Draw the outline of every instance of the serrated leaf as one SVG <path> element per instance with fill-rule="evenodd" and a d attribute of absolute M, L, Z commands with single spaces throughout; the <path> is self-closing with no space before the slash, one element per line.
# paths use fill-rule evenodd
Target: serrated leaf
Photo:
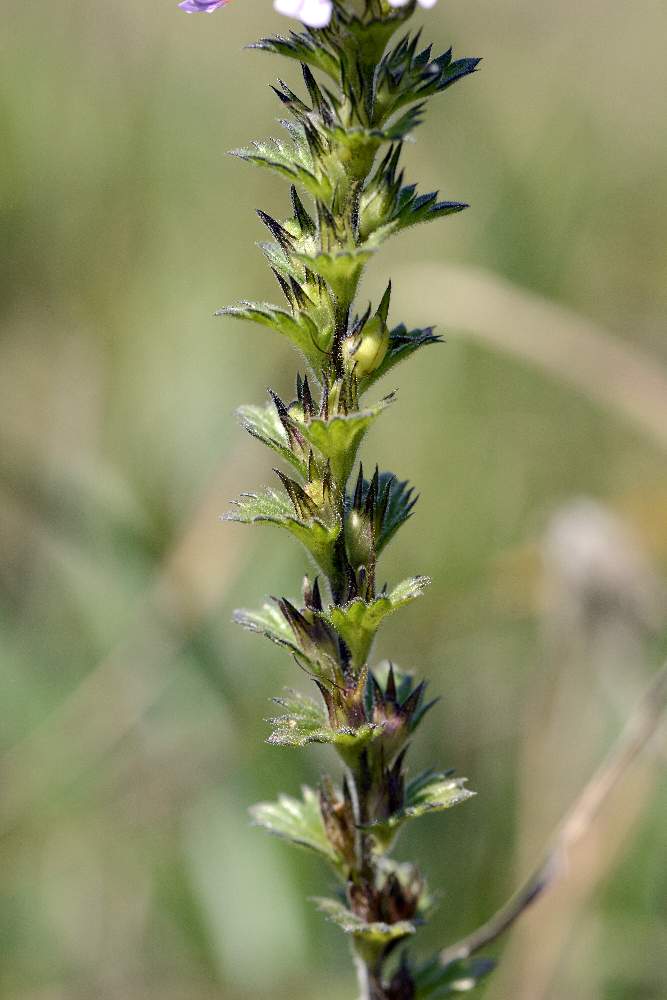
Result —
<path fill-rule="evenodd" d="M 386 397 L 374 406 L 345 415 L 334 415 L 327 420 L 317 417 L 299 426 L 302 433 L 313 446 L 317 448 L 324 457 L 330 460 L 334 482 L 345 483 L 355 462 L 358 448 L 367 430 L 379 415 L 394 399 L 393 394 Z"/>
<path fill-rule="evenodd" d="M 312 365 L 317 368 L 321 365 L 322 350 L 318 345 L 319 330 L 306 312 L 300 311 L 295 315 L 269 303 L 243 301 L 237 304 L 226 307 L 216 311 L 215 315 L 247 320 L 266 326 L 287 337 L 305 356 Z"/>
<path fill-rule="evenodd" d="M 272 700 L 284 710 L 284 714 L 265 720 L 274 727 L 272 734 L 268 737 L 268 742 L 276 745 L 302 747 L 312 742 L 328 742 L 320 737 L 328 728 L 328 720 L 324 709 L 312 699 L 295 691 L 288 690 L 285 695 Z"/>
<path fill-rule="evenodd" d="M 345 128 L 339 125 L 326 127 L 322 130 L 334 148 L 339 146 L 339 156 L 345 160 L 346 168 L 351 176 L 365 179 L 372 168 L 374 159 L 381 144 L 388 141 L 382 130 L 374 130 L 361 127 Z"/>
<path fill-rule="evenodd" d="M 327 838 L 321 812 L 318 793 L 307 786 L 303 786 L 301 800 L 283 794 L 274 802 L 262 802 L 251 807 L 250 812 L 255 824 L 262 827 L 270 833 L 287 840 L 297 846 L 305 848 L 318 854 L 339 869 L 341 861 Z"/>
<path fill-rule="evenodd" d="M 441 811 L 452 807 L 470 798 L 474 797 L 475 793 L 465 787 L 467 779 L 430 771 L 426 771 L 411 781 L 406 788 L 405 806 L 402 812 L 406 818 L 417 817 L 432 811 Z"/>
<path fill-rule="evenodd" d="M 279 609 L 275 604 L 265 603 L 260 610 L 237 609 L 233 616 L 235 622 L 248 630 L 265 636 L 275 643 L 286 647 L 298 653 L 298 648 L 295 642 L 292 630 Z"/>
<path fill-rule="evenodd" d="M 237 415 L 242 425 L 247 432 L 278 454 L 282 458 L 293 466 L 303 477 L 307 479 L 307 464 L 305 460 L 291 450 L 286 433 L 278 415 L 275 405 L 272 403 L 265 406 L 249 405 L 244 405 L 238 408 Z"/>
<path fill-rule="evenodd" d="M 405 802 L 403 808 L 390 816 L 370 825 L 382 841 L 389 841 L 393 835 L 408 819 L 416 818 L 431 812 L 443 811 L 474 797 L 475 793 L 465 787 L 466 778 L 455 778 L 450 775 L 426 771 L 407 785 L 405 793 Z"/>
<path fill-rule="evenodd" d="M 333 253 L 324 252 L 314 255 L 302 253 L 297 253 L 292 256 L 310 270 L 324 279 L 331 287 L 335 295 L 351 300 L 355 292 L 364 267 L 374 252 L 373 248 L 360 247 Z"/>
<path fill-rule="evenodd" d="M 263 494 L 245 493 L 234 503 L 236 509 L 223 516 L 225 520 L 248 524 L 255 523 L 270 523 L 286 529 L 302 542 L 326 574 L 330 576 L 334 573 L 333 551 L 342 526 L 338 523 L 326 524 L 318 518 L 302 520 L 295 517 L 293 507 L 288 497 L 269 488 Z"/>
<path fill-rule="evenodd" d="M 374 372 L 360 380 L 360 388 L 362 392 L 366 390 L 390 371 L 395 365 L 411 356 L 417 350 L 422 347 L 443 342 L 442 338 L 434 334 L 431 327 L 408 330 L 403 323 L 390 331 L 390 338 L 387 353 L 382 363 Z"/>
<path fill-rule="evenodd" d="M 362 194 L 359 206 L 359 237 L 369 246 L 377 247 L 392 234 L 415 225 L 461 211 L 469 206 L 461 202 L 438 201 L 438 191 L 419 195 L 416 184 L 403 184 L 403 172 L 400 167 L 401 144 L 395 144 L 377 165 Z"/>
<path fill-rule="evenodd" d="M 413 671 L 401 669 L 394 661 L 382 660 L 373 668 L 372 674 L 380 686 L 381 690 L 386 691 L 388 680 L 391 672 L 396 691 L 396 701 L 401 705 L 415 689 L 415 675 Z M 369 710 L 372 711 L 372 685 L 369 680 Z"/>
<path fill-rule="evenodd" d="M 483 958 L 472 958 L 457 960 L 444 967 L 437 957 L 423 965 L 413 973 L 416 991 L 415 996 L 416 1000 L 432 1000 L 469 993 L 493 970 L 496 964 L 494 960 Z"/>
<path fill-rule="evenodd" d="M 281 55 L 313 66 L 321 70 L 338 82 L 340 70 L 339 62 L 336 56 L 323 45 L 320 38 L 316 38 L 307 30 L 302 33 L 291 32 L 287 38 L 279 35 L 262 38 L 255 43 L 249 45 L 248 48 Z"/>
<path fill-rule="evenodd" d="M 344 128 L 340 126 L 326 127 L 321 130 L 336 144 L 355 151 L 357 155 L 369 158 L 375 155 L 381 145 L 405 140 L 414 129 L 421 122 L 423 105 L 406 112 L 401 118 L 386 125 L 370 128 L 360 127 Z M 373 164 L 369 161 L 366 173 Z"/>
<path fill-rule="evenodd" d="M 320 911 L 331 921 L 335 923 L 347 934 L 351 935 L 369 945 L 374 946 L 382 946 L 414 934 L 416 930 L 416 926 L 412 921 L 405 920 L 390 924 L 383 922 L 377 922 L 367 923 L 342 904 L 334 899 L 318 897 L 313 900 Z"/>
<path fill-rule="evenodd" d="M 433 192 L 429 195 L 415 196 L 402 205 L 397 205 L 391 218 L 383 224 L 376 227 L 368 237 L 366 241 L 367 245 L 377 248 L 391 236 L 401 231 L 422 223 L 429 222 L 448 215 L 459 213 L 469 207 L 467 204 L 458 202 L 437 202 L 437 193 Z"/>
<path fill-rule="evenodd" d="M 418 51 L 418 35 L 403 37 L 396 46 L 385 55 L 378 67 L 376 101 L 376 119 L 381 123 L 391 118 L 400 108 L 419 102 L 432 95 L 441 92 L 476 70 L 480 60 L 471 57 L 453 61 L 451 49 L 436 58 L 431 58 L 431 46 Z"/>
<path fill-rule="evenodd" d="M 404 142 L 418 126 L 422 123 L 423 119 L 424 103 L 420 103 L 409 109 L 405 113 L 383 129 L 382 134 L 385 140 L 389 142 Z"/>
<path fill-rule="evenodd" d="M 382 499 L 388 487 L 389 491 L 389 498 L 380 529 L 375 540 L 375 551 L 378 556 L 386 546 L 403 523 L 409 518 L 418 499 L 408 481 L 400 481 L 394 473 L 383 471 L 378 476 L 377 496 Z M 368 480 L 364 480 L 360 502 L 364 503 L 371 485 Z M 352 506 L 352 499 L 348 497 L 348 506 Z"/>
<path fill-rule="evenodd" d="M 253 141 L 249 146 L 233 150 L 230 154 L 243 160 L 273 171 L 308 190 L 315 198 L 327 201 L 331 196 L 331 186 L 327 177 L 319 174 L 317 167 L 306 141 L 296 133 L 296 141 L 291 142 L 275 138 L 271 138 Z M 294 140 L 296 127 L 292 126 L 291 133 Z"/>
<path fill-rule="evenodd" d="M 289 691 L 286 696 L 275 698 L 274 702 L 284 709 L 284 714 L 267 719 L 274 729 L 266 742 L 280 746 L 303 747 L 312 743 L 331 744 L 346 758 L 357 756 L 381 731 L 379 727 L 369 723 L 356 730 L 346 728 L 334 729 L 330 726 L 326 713 L 322 707 L 312 699 L 295 692 Z"/>
<path fill-rule="evenodd" d="M 324 615 L 344 640 L 350 651 L 354 665 L 358 670 L 365 664 L 378 628 L 385 617 L 423 594 L 430 581 L 428 577 L 420 576 L 406 580 L 399 584 L 388 594 L 380 596 L 368 603 L 358 598 L 343 606 L 332 606 Z"/>

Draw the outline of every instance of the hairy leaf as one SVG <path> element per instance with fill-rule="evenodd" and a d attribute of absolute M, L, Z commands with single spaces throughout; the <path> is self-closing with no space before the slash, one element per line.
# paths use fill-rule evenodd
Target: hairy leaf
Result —
<path fill-rule="evenodd" d="M 430 581 L 428 577 L 420 576 L 406 580 L 399 584 L 388 594 L 381 595 L 368 604 L 358 597 L 344 606 L 333 606 L 325 614 L 326 618 L 344 640 L 349 649 L 355 666 L 359 669 L 366 661 L 379 626 L 385 617 L 423 594 Z"/>
<path fill-rule="evenodd" d="M 244 405 L 238 408 L 237 415 L 242 425 L 247 432 L 278 454 L 282 458 L 293 466 L 305 479 L 307 475 L 307 463 L 304 458 L 296 454 L 289 446 L 289 442 L 286 433 L 274 404 L 270 403 L 265 406 L 249 405 Z"/>
<path fill-rule="evenodd" d="M 270 603 L 265 603 L 260 610 L 237 609 L 234 613 L 234 621 L 248 630 L 265 636 L 275 643 L 282 645 L 298 653 L 298 648 L 295 642 L 292 630 L 277 606 Z"/>
<path fill-rule="evenodd" d="M 322 349 L 319 345 L 319 329 L 306 312 L 300 310 L 294 314 L 269 303 L 260 303 L 244 301 L 216 311 L 215 316 L 224 316 L 251 321 L 266 326 L 287 337 L 304 355 L 313 367 L 319 368 L 322 360 Z"/>
<path fill-rule="evenodd" d="M 334 482 L 345 483 L 355 462 L 358 448 L 367 430 L 375 420 L 394 399 L 393 394 L 386 397 L 374 406 L 356 411 L 346 415 L 334 415 L 327 420 L 316 417 L 299 427 L 309 442 L 316 447 L 325 458 L 330 460 Z"/>
<path fill-rule="evenodd" d="M 333 729 L 330 725 L 325 710 L 313 700 L 296 692 L 289 691 L 286 696 L 274 699 L 274 702 L 284 709 L 284 714 L 267 719 L 274 729 L 266 742 L 281 746 L 303 747 L 311 743 L 331 744 L 345 757 L 356 757 L 361 750 L 380 734 L 380 727 L 368 723 L 355 730 L 348 728 Z"/>
<path fill-rule="evenodd" d="M 412 921 L 404 920 L 391 924 L 380 922 L 367 923 L 342 904 L 334 899 L 318 897 L 314 899 L 319 909 L 331 921 L 337 924 L 345 933 L 353 936 L 371 945 L 385 945 L 414 934 L 416 930 L 416 926 Z"/>
<path fill-rule="evenodd" d="M 296 129 L 293 125 L 291 131 L 293 142 L 275 138 L 254 141 L 248 146 L 231 151 L 231 154 L 243 160 L 273 171 L 308 190 L 314 197 L 327 201 L 331 196 L 332 191 L 329 179 L 320 172 L 304 137 L 296 133 Z"/>
<path fill-rule="evenodd" d="M 411 356 L 417 350 L 422 347 L 443 342 L 442 338 L 434 334 L 431 327 L 408 330 L 403 323 L 390 331 L 390 338 L 387 353 L 381 365 L 373 372 L 361 379 L 360 390 L 364 391 L 388 373 L 395 365 Z"/>
<path fill-rule="evenodd" d="M 296 517 L 291 500 L 285 495 L 268 488 L 263 494 L 245 493 L 234 503 L 236 509 L 224 515 L 224 519 L 241 523 L 270 523 L 286 529 L 302 542 L 323 570 L 329 577 L 333 572 L 333 553 L 335 544 L 341 529 L 340 523 L 326 524 L 317 517 L 306 520 Z"/>
<path fill-rule="evenodd" d="M 453 778 L 446 774 L 427 771 L 411 781 L 406 787 L 404 807 L 384 820 L 369 824 L 371 828 L 377 829 L 381 839 L 385 840 L 409 819 L 416 818 L 431 812 L 443 811 L 474 797 L 475 793 L 465 788 L 466 778 Z"/>
<path fill-rule="evenodd" d="M 298 253 L 293 256 L 312 272 L 323 278 L 331 287 L 334 293 L 345 301 L 350 301 L 354 295 L 364 267 L 374 252 L 373 249 L 359 247 L 332 253 L 325 252 L 314 255 Z"/>
<path fill-rule="evenodd" d="M 431 45 L 418 52 L 419 34 L 411 36 L 406 35 L 384 57 L 378 69 L 375 109 L 375 121 L 380 124 L 392 117 L 400 108 L 422 101 L 429 96 L 443 91 L 461 79 L 475 71 L 481 60 L 474 58 L 465 58 L 454 61 L 451 48 L 435 59 L 431 59 Z"/>
<path fill-rule="evenodd" d="M 327 837 L 321 813 L 318 793 L 307 786 L 303 786 L 301 800 L 282 794 L 276 802 L 263 802 L 251 807 L 250 812 L 255 824 L 262 827 L 270 833 L 285 839 L 298 846 L 314 851 L 338 868 L 341 862 Z"/>
<path fill-rule="evenodd" d="M 393 206 L 382 211 L 382 223 L 374 226 L 362 216 L 362 232 L 367 233 L 366 240 L 367 245 L 376 248 L 392 235 L 415 225 L 432 221 L 445 216 L 459 213 L 470 206 L 462 202 L 438 201 L 438 193 L 434 192 L 424 195 L 417 195 L 414 184 L 401 189 Z"/>
<path fill-rule="evenodd" d="M 400 481 L 394 473 L 385 471 L 378 474 L 377 481 L 377 503 L 381 504 L 388 490 L 388 499 L 380 527 L 375 540 L 376 555 L 379 555 L 400 527 L 411 515 L 418 498 L 407 481 Z M 361 491 L 361 505 L 366 501 L 371 484 L 368 480 L 364 479 Z M 352 506 L 352 498 L 348 497 L 348 506 Z"/>
<path fill-rule="evenodd" d="M 301 64 L 305 63 L 313 66 L 325 72 L 337 82 L 339 77 L 340 68 L 337 56 L 324 45 L 319 37 L 317 38 L 306 29 L 303 33 L 290 32 L 289 37 L 284 37 L 279 35 L 262 38 L 255 43 L 250 44 L 247 48 L 273 53 L 297 60 Z"/>

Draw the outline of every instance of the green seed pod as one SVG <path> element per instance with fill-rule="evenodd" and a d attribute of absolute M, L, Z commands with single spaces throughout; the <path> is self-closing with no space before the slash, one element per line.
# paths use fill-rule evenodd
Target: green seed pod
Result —
<path fill-rule="evenodd" d="M 374 558 L 374 551 L 373 532 L 371 520 L 365 512 L 356 510 L 351 510 L 348 515 L 345 522 L 345 540 L 347 556 L 350 564 L 355 570 L 362 566 L 369 566 L 373 564 Z"/>
<path fill-rule="evenodd" d="M 355 374 L 358 378 L 362 378 L 377 370 L 382 363 L 386 355 L 389 343 L 389 332 L 387 326 L 380 317 L 376 315 L 367 322 L 359 333 L 344 339 L 342 346 L 342 355 L 345 366 L 348 371 Z"/>

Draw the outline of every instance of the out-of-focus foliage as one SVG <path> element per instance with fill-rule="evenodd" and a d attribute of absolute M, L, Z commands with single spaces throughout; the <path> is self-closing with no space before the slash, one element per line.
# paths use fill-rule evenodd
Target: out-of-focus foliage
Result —
<path fill-rule="evenodd" d="M 316 922 L 304 896 L 332 892 L 315 862 L 248 828 L 247 805 L 314 781 L 331 751 L 313 746 L 312 757 L 266 747 L 260 709 L 283 686 L 300 681 L 286 659 L 229 625 L 232 606 L 256 602 L 258 563 L 267 593 L 276 593 L 302 564 L 288 539 L 220 524 L 216 518 L 247 481 L 269 481 L 269 467 L 229 415 L 269 383 L 289 394 L 287 350 L 259 329 L 211 317 L 214 309 L 254 288 L 261 299 L 271 286 L 248 244 L 263 233 L 250 208 L 279 209 L 282 184 L 223 155 L 246 140 L 250 120 L 257 136 L 272 134 L 271 55 L 239 52 L 241 45 L 282 26 L 267 2 L 235 3 L 214 18 L 187 18 L 166 0 L 7 4 L 0 43 L 1 216 L 0 463 L 0 782 L 0 995 L 9 1000 L 194 1000 L 310 997 L 309 970 L 316 968 L 321 1000 L 349 998 L 355 986 L 338 974 L 345 945 L 325 921 Z M 418 849 L 431 880 L 448 888 L 424 946 L 443 946 L 487 916 L 528 868 L 556 819 L 617 732 L 665 644 L 658 583 L 612 541 L 612 576 L 574 573 L 591 549 L 579 539 L 608 535 L 580 509 L 567 532 L 550 515 L 574 496 L 588 494 L 624 518 L 644 545 L 658 578 L 667 561 L 667 463 L 664 455 L 620 419 L 530 368 L 444 331 L 447 343 L 419 356 L 402 382 L 403 417 L 412 408 L 424 433 L 415 441 L 391 410 L 370 434 L 373 454 L 421 491 L 421 516 L 403 529 L 384 565 L 388 578 L 410 561 L 435 579 L 406 631 L 389 619 L 384 640 L 403 667 L 418 667 L 442 697 L 413 766 L 437 759 L 469 776 L 478 796 L 463 810 L 423 819 L 433 836 L 400 842 L 408 857 Z M 667 292 L 663 221 L 667 202 L 665 7 L 567 0 L 549 5 L 449 0 L 430 15 L 434 35 L 485 55 L 485 71 L 462 100 L 453 93 L 445 109 L 458 145 L 444 147 L 437 112 L 410 154 L 424 185 L 470 200 L 472 209 L 443 227 L 405 233 L 367 278 L 368 295 L 380 296 L 390 273 L 409 258 L 482 266 L 587 315 L 664 366 L 663 321 Z M 592 889 L 577 877 L 531 918 L 530 934 L 516 936 L 488 998 L 656 1000 L 664 995 L 667 930 L 664 787 L 644 777 L 618 792 Z M 638 821 L 614 851 L 618 822 L 635 810 Z"/>

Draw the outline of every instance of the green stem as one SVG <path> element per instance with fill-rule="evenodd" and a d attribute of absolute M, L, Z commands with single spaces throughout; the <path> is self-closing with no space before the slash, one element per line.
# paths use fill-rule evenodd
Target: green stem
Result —
<path fill-rule="evenodd" d="M 372 772 L 370 768 L 366 751 L 360 755 L 356 766 L 347 768 L 347 775 L 357 829 L 357 857 L 355 870 L 351 875 L 351 881 L 359 880 L 363 884 L 374 884 L 376 858 L 371 838 L 364 829 L 372 818 L 370 814 L 369 799 L 372 788 Z M 359 948 L 355 948 L 355 962 L 360 990 L 360 1000 L 386 1000 L 386 994 L 382 982 L 382 956 L 371 959 Z"/>
<path fill-rule="evenodd" d="M 367 964 L 360 955 L 355 954 L 354 960 L 357 973 L 357 977 L 359 986 L 359 1000 L 371 1000 L 370 970 Z"/>
<path fill-rule="evenodd" d="M 371 966 L 363 956 L 356 952 L 354 957 L 360 992 L 360 1000 L 387 1000 L 387 996 L 383 986 L 381 976 L 379 972 Z"/>

